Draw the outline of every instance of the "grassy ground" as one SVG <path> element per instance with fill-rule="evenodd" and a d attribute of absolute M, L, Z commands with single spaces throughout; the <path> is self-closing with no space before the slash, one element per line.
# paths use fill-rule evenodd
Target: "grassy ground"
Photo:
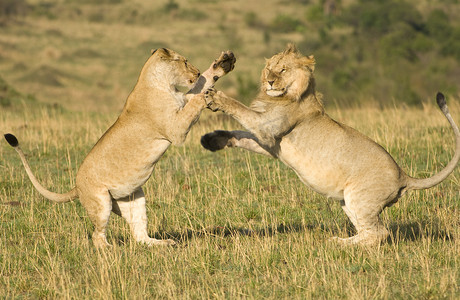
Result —
<path fill-rule="evenodd" d="M 460 169 L 456 170 L 445 182 L 427 191 L 411 192 L 382 214 L 391 234 L 390 239 L 379 248 L 343 247 L 328 241 L 332 236 L 347 237 L 355 232 L 338 204 L 307 189 L 292 171 L 277 161 L 234 149 L 216 153 L 206 152 L 199 144 L 199 137 L 210 130 L 239 128 L 237 124 L 224 116 L 206 111 L 189 135 L 184 146 L 170 148 L 158 164 L 152 177 L 145 186 L 150 234 L 159 238 L 174 238 L 179 242 L 177 247 L 147 247 L 133 243 L 127 224 L 115 215 L 110 220 L 108 237 L 113 249 L 98 251 L 91 245 L 92 226 L 81 203 L 54 204 L 42 198 L 32 187 L 15 152 L 4 141 L 0 141 L 0 298 L 167 298 L 342 299 L 459 299 L 460 240 Z M 272 1 L 262 4 L 269 9 L 260 12 L 260 1 L 175 1 L 179 9 L 168 8 L 169 1 L 105 0 L 96 5 L 92 1 L 60 0 L 29 0 L 35 8 L 26 16 L 0 26 L 0 75 L 6 82 L 0 81 L 0 133 L 10 132 L 17 135 L 37 176 L 46 187 L 58 192 L 70 190 L 81 161 L 103 133 L 115 120 L 151 48 L 166 46 L 178 51 L 203 71 L 222 50 L 233 49 L 238 57 L 236 69 L 218 83 L 217 88 L 246 101 L 256 90 L 263 59 L 282 49 L 287 42 L 303 42 L 305 54 L 309 54 L 309 41 L 318 40 L 314 27 L 286 33 L 264 31 L 280 13 L 305 20 L 305 1 Z M 384 146 L 410 176 L 426 177 L 441 169 L 453 155 L 453 135 L 447 122 L 434 104 L 434 93 L 418 108 L 401 105 L 397 99 L 389 100 L 383 110 L 379 104 L 368 103 L 352 109 L 335 108 L 336 99 L 326 98 L 329 115 L 358 129 Z M 314 53 L 318 59 L 317 70 L 341 66 L 320 53 Z M 460 101 L 451 94 L 448 103 L 455 120 L 460 123 Z M 317 90 L 327 92 L 328 72 L 318 73 Z M 417 1 L 423 6 L 439 5 L 430 1 Z M 370 96 L 357 93 L 355 97 L 367 100 Z"/>
<path fill-rule="evenodd" d="M 145 188 L 148 200 L 149 232 L 160 238 L 174 238 L 179 242 L 177 247 L 146 247 L 133 242 L 126 223 L 114 215 L 109 224 L 108 240 L 115 247 L 102 251 L 94 249 L 89 238 L 93 227 L 80 203 L 52 204 L 38 195 L 29 182 L 15 152 L 4 143 L 0 145 L 0 298 L 144 298 L 276 298 L 421 299 L 454 299 L 459 297 L 459 188 L 460 173 L 458 169 L 444 182 L 431 190 L 410 193 L 382 214 L 391 234 L 388 242 L 377 248 L 343 247 L 328 241 L 329 237 L 353 235 L 353 229 L 338 204 L 308 190 L 289 169 L 277 161 L 236 150 L 213 153 L 207 152 L 199 146 L 199 137 L 205 132 L 218 128 L 237 128 L 236 124 L 222 115 L 205 112 L 182 147 L 171 147 L 160 162 Z M 6 112 L 0 115 L 0 127 L 10 129 L 20 138 L 34 170 L 44 185 L 56 191 L 65 191 L 71 187 L 79 164 L 101 134 L 114 120 L 116 115 L 89 113 L 68 113 L 46 107 L 38 109 Z M 330 109 L 331 115 L 359 129 L 385 146 L 410 175 L 422 177 L 440 169 L 452 156 L 453 138 L 447 123 L 436 107 L 429 105 L 422 110 L 409 108 L 380 110 L 373 107 L 346 110 Z M 457 121 L 460 114 L 459 102 L 449 99 L 451 110 Z"/>

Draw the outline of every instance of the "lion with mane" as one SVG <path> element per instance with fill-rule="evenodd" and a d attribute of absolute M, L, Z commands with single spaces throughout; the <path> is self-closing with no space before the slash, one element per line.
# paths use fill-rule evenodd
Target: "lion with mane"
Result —
<path fill-rule="evenodd" d="M 443 181 L 456 167 L 460 158 L 460 133 L 448 110 L 444 96 L 439 92 L 437 96 L 437 103 L 453 129 L 456 137 L 456 147 L 454 156 L 443 170 L 429 178 L 418 179 L 408 176 L 397 164 L 387 151 L 375 142 L 352 128 L 333 120 L 325 113 L 320 96 L 315 90 L 315 80 L 313 76 L 315 61 L 313 56 L 303 56 L 291 43 L 284 51 L 267 60 L 266 65 L 262 72 L 260 92 L 249 108 L 221 92 L 211 89 L 204 93 L 210 108 L 215 111 L 221 111 L 233 117 L 248 131 L 214 131 L 203 136 L 201 142 L 204 148 L 215 151 L 230 147 L 237 147 L 277 158 L 294 170 L 304 184 L 327 197 L 340 201 L 342 208 L 357 230 L 357 234 L 350 238 L 334 238 L 346 244 L 374 244 L 386 239 L 389 233 L 380 220 L 379 216 L 383 209 L 397 202 L 400 197 L 408 191 L 429 188 Z"/>

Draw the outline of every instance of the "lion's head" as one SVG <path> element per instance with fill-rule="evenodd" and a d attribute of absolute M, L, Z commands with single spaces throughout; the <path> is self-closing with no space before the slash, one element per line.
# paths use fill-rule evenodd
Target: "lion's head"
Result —
<path fill-rule="evenodd" d="M 261 79 L 261 86 L 262 92 L 271 97 L 279 97 L 283 96 L 298 101 L 307 90 L 312 83 L 312 75 L 315 65 L 315 60 L 312 55 L 307 57 L 302 55 L 293 44 L 288 44 L 287 48 L 282 52 L 275 55 L 266 61 L 266 65 L 262 72 Z"/>
<path fill-rule="evenodd" d="M 172 86 L 181 86 L 191 88 L 200 76 L 199 70 L 194 66 L 188 62 L 186 58 L 174 51 L 166 48 L 159 48 L 161 49 L 152 50 L 152 55 L 144 66 L 140 77 L 147 79 L 148 81 L 156 84 L 160 81 Z"/>

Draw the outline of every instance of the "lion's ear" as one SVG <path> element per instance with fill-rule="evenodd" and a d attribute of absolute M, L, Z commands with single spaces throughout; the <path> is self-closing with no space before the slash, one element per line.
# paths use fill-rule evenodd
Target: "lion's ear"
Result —
<path fill-rule="evenodd" d="M 151 49 L 151 55 L 152 55 L 159 49 Z"/>
<path fill-rule="evenodd" d="M 316 62 L 313 55 L 309 55 L 311 56 L 303 57 L 300 60 L 301 64 L 307 67 L 312 72 L 313 72 L 315 68 L 315 64 Z"/>
<path fill-rule="evenodd" d="M 170 59 L 172 55 L 170 50 L 166 48 L 159 48 L 152 52 L 152 56 L 155 52 L 156 53 L 161 57 L 159 58 L 166 59 Z"/>

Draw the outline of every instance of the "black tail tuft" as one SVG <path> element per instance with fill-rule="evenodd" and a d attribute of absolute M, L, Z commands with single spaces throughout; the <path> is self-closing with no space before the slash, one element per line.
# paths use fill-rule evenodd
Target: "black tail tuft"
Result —
<path fill-rule="evenodd" d="M 446 106 L 446 102 L 445 97 L 441 92 L 438 92 L 436 96 L 436 100 L 438 105 L 440 108 L 441 109 L 442 109 Z"/>
<path fill-rule="evenodd" d="M 231 133 L 227 131 L 220 130 L 216 130 L 216 131 L 209 133 L 206 134 L 201 137 L 201 144 L 204 148 L 213 152 L 223 149 L 227 146 L 229 140 L 233 137 Z"/>
<path fill-rule="evenodd" d="M 10 134 L 5 134 L 4 136 L 7 142 L 13 147 L 17 147 L 19 144 L 18 140 L 17 139 L 14 135 Z"/>

